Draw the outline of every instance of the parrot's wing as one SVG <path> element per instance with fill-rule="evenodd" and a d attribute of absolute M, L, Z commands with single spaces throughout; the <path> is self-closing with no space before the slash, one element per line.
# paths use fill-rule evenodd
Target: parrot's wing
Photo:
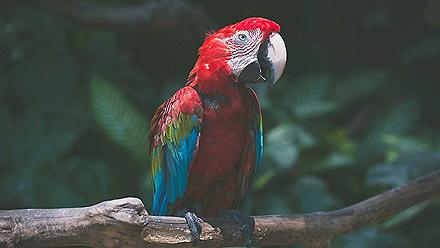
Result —
<path fill-rule="evenodd" d="M 166 215 L 171 214 L 171 208 L 178 198 L 182 198 L 186 188 L 189 175 L 189 168 L 192 162 L 194 156 L 197 152 L 203 115 L 202 105 L 198 93 L 191 87 L 184 87 L 178 91 L 168 100 L 161 105 L 156 112 L 152 120 L 149 136 L 151 164 L 151 178 L 153 182 L 153 200 L 152 213 L 155 215 Z"/>
<path fill-rule="evenodd" d="M 237 205 L 240 205 L 253 181 L 257 170 L 260 164 L 262 158 L 263 148 L 263 138 L 262 117 L 261 108 L 256 94 L 253 90 L 249 88 L 249 100 L 250 104 L 249 119 L 249 129 L 247 138 L 246 142 L 246 146 L 243 153 L 241 163 L 241 167 L 239 172 L 240 188 Z"/>

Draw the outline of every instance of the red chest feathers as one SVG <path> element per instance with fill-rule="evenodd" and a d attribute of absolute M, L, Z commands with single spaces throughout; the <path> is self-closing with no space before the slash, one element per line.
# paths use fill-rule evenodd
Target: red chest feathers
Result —
<path fill-rule="evenodd" d="M 221 95 L 202 95 L 204 111 L 204 116 L 198 152 L 191 169 L 191 173 L 198 178 L 199 182 L 206 185 L 220 179 L 228 174 L 234 167 L 239 159 L 245 144 L 248 130 L 248 107 L 243 94 L 238 90 L 236 94 L 227 96 Z"/>

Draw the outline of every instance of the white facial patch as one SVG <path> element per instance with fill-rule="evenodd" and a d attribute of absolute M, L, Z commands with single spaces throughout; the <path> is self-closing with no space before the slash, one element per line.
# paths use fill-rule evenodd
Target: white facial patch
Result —
<path fill-rule="evenodd" d="M 224 41 L 230 48 L 231 53 L 231 57 L 228 61 L 234 75 L 238 76 L 241 71 L 248 65 L 253 62 L 257 60 L 258 51 L 263 35 L 260 29 L 256 29 L 248 31 L 244 30 L 242 31 L 237 31 L 232 37 L 228 38 Z"/>

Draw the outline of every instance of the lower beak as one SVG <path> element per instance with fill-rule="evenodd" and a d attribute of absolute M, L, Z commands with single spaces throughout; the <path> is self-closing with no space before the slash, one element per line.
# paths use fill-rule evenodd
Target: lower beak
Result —
<path fill-rule="evenodd" d="M 272 33 L 271 36 L 260 45 L 257 57 L 254 61 L 247 65 L 240 73 L 238 77 L 238 81 L 243 82 L 250 83 L 267 82 L 269 83 L 269 87 L 276 83 L 281 76 L 284 70 L 287 59 L 287 53 L 286 49 L 285 44 L 281 36 L 277 33 Z"/>

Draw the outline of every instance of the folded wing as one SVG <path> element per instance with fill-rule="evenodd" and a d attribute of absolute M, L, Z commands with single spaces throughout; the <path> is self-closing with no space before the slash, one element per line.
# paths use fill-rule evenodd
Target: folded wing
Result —
<path fill-rule="evenodd" d="M 263 150 L 263 139 L 262 116 L 260 105 L 256 93 L 251 89 L 249 89 L 249 103 L 250 108 L 249 113 L 249 125 L 248 134 L 246 142 L 246 146 L 244 150 L 241 162 L 241 167 L 239 173 L 239 177 L 240 191 L 238 195 L 237 200 L 236 206 L 240 205 L 251 185 L 255 177 L 258 168 L 261 162 Z"/>
<path fill-rule="evenodd" d="M 179 90 L 168 100 L 161 105 L 156 112 L 152 120 L 149 134 L 151 166 L 151 179 L 153 182 L 153 198 L 152 215 L 170 215 L 172 208 L 178 199 L 183 197 L 188 181 L 190 167 L 194 157 L 197 152 L 202 122 L 203 112 L 202 105 L 198 93 L 191 87 L 187 86 Z"/>

